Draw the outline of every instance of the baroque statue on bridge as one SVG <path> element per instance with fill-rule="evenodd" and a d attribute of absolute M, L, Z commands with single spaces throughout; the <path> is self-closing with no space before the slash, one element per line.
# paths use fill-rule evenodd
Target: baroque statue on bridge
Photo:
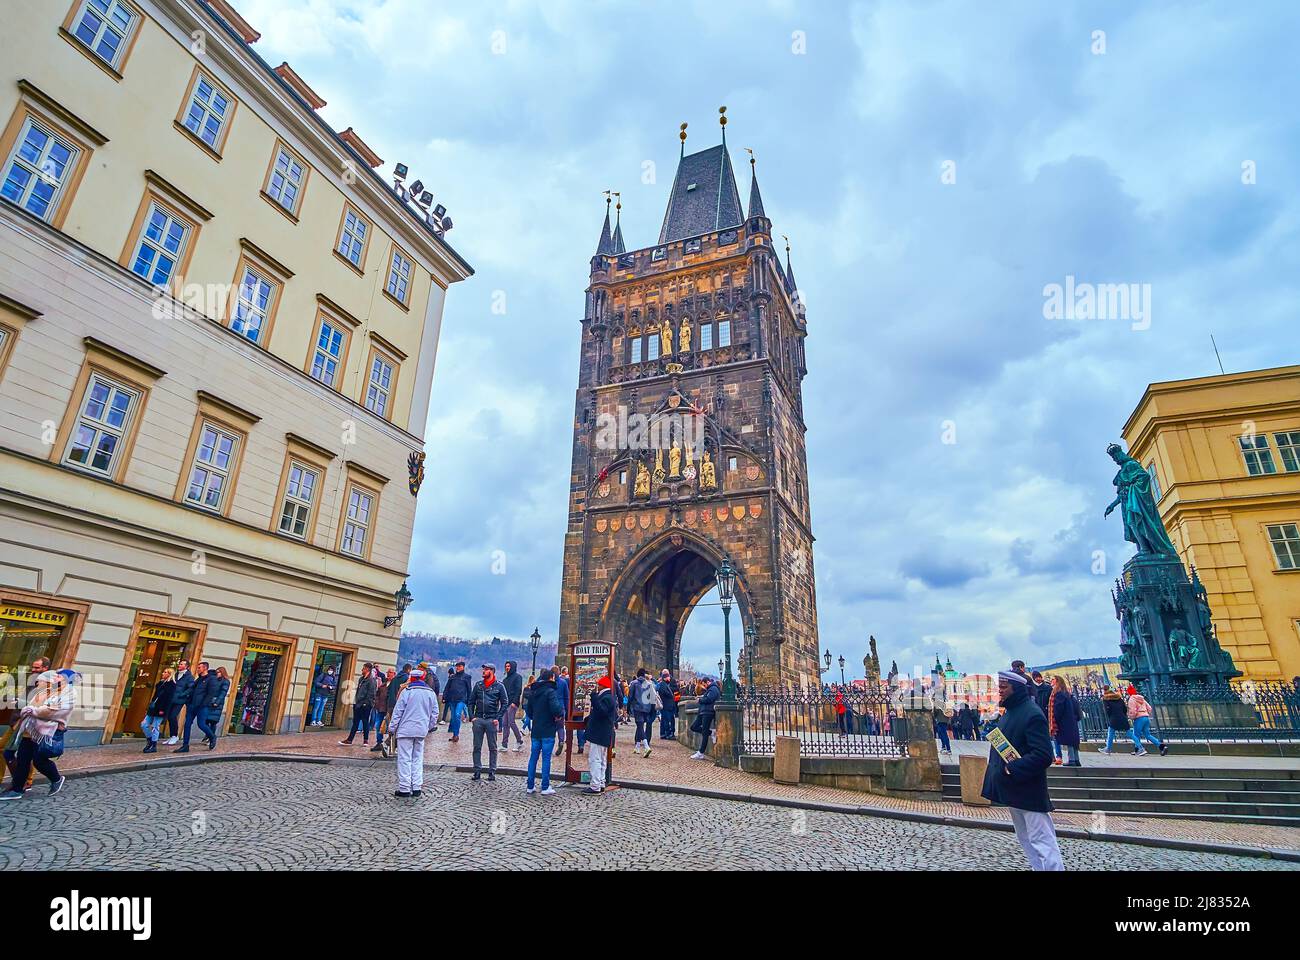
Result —
<path fill-rule="evenodd" d="M 1139 554 L 1178 556 L 1164 526 L 1152 495 L 1150 474 L 1117 444 L 1107 446 L 1107 452 L 1120 468 L 1113 481 L 1117 497 L 1107 507 L 1104 515 L 1108 517 L 1117 505 L 1121 508 L 1125 539 L 1137 546 Z"/>

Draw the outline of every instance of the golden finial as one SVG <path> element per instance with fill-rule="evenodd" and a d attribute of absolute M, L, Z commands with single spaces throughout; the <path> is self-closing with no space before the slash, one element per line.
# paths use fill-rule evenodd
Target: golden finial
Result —
<path fill-rule="evenodd" d="M 719 108 L 720 120 L 720 125 L 725 126 L 727 122 L 726 111 L 727 109 L 725 105 Z"/>
<path fill-rule="evenodd" d="M 680 140 L 684 142 L 687 138 L 687 130 L 688 124 L 684 122 L 680 125 L 680 131 L 679 136 Z"/>
<path fill-rule="evenodd" d="M 616 211 L 621 210 L 621 192 L 616 191 L 612 194 L 615 199 L 616 197 Z"/>

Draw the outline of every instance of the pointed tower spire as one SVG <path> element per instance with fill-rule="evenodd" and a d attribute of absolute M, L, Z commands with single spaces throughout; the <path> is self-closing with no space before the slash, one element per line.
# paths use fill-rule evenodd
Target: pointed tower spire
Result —
<path fill-rule="evenodd" d="M 749 155 L 749 161 L 751 165 L 751 188 L 747 215 L 747 219 L 762 218 L 766 217 L 759 188 L 756 177 L 756 160 L 752 149 L 746 146 L 745 150 Z"/>
<path fill-rule="evenodd" d="M 610 227 L 610 214 L 609 210 L 612 199 L 612 192 L 606 189 L 605 193 L 607 205 L 602 229 L 596 253 L 597 256 L 613 254 L 613 242 Z"/>
<path fill-rule="evenodd" d="M 793 272 L 790 259 L 790 251 L 791 249 L 788 236 L 782 235 L 786 242 L 786 286 L 787 292 L 792 293 L 797 290 L 797 286 Z"/>
<path fill-rule="evenodd" d="M 612 240 L 612 251 L 616 256 L 626 252 L 623 237 L 621 231 L 621 193 L 615 191 L 614 197 L 618 198 L 615 205 L 616 217 L 616 222 Z"/>

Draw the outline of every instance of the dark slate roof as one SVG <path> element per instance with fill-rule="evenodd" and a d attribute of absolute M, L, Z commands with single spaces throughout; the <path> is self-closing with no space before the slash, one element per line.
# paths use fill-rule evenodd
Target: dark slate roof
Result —
<path fill-rule="evenodd" d="M 756 217 L 766 217 L 758 184 L 757 182 L 756 173 L 752 173 L 751 188 L 747 216 L 750 220 Z"/>
<path fill-rule="evenodd" d="M 797 286 L 790 260 L 790 253 L 787 247 L 787 259 L 785 275 L 786 291 L 792 294 L 797 290 Z"/>
<path fill-rule="evenodd" d="M 623 236 L 621 230 L 621 221 L 616 224 L 612 240 L 613 253 L 617 255 L 622 254 L 626 252 Z"/>
<path fill-rule="evenodd" d="M 724 143 L 682 158 L 676 173 L 659 240 L 660 244 L 740 225 L 744 219 L 730 157 Z"/>
<path fill-rule="evenodd" d="M 612 236 L 611 238 L 609 212 L 607 203 L 607 208 L 600 237 L 598 243 L 596 255 L 610 255 L 614 253 Z"/>

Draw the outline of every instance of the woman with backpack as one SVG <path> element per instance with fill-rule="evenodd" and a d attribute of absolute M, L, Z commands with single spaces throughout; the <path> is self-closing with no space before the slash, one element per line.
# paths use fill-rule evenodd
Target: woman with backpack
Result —
<path fill-rule="evenodd" d="M 655 714 L 663 706 L 656 685 L 651 681 L 645 668 L 639 668 L 636 677 L 629 689 L 629 698 L 636 725 L 634 753 L 642 753 L 646 759 L 651 755 L 650 737 Z"/>
<path fill-rule="evenodd" d="M 1130 729 L 1126 705 L 1122 696 L 1108 685 L 1103 688 L 1102 703 L 1108 726 L 1106 744 L 1098 752 L 1109 754 L 1113 752 L 1115 733 L 1127 734 Z"/>
<path fill-rule="evenodd" d="M 140 726 L 147 742 L 141 753 L 156 753 L 163 721 L 168 715 L 175 695 L 176 685 L 172 668 L 164 668 L 146 712 L 146 716 Z"/>

